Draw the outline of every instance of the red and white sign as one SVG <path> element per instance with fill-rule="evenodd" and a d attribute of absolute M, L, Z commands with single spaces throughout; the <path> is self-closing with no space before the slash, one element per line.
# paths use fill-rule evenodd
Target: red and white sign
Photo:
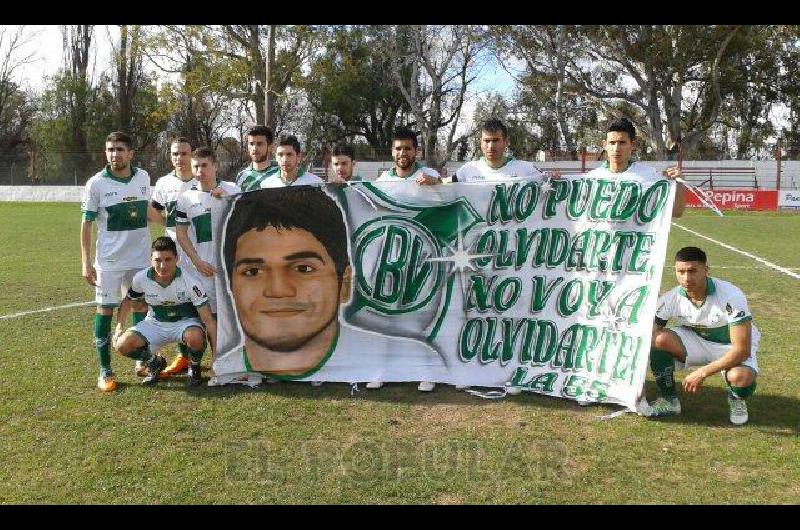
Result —
<path fill-rule="evenodd" d="M 752 210 L 777 210 L 778 204 L 778 192 L 774 190 L 770 191 L 745 190 L 731 189 L 715 189 L 713 190 L 704 190 L 710 197 L 716 206 L 721 210 L 733 210 L 737 209 Z M 686 196 L 686 205 L 689 207 L 703 207 L 699 199 L 687 191 Z"/>

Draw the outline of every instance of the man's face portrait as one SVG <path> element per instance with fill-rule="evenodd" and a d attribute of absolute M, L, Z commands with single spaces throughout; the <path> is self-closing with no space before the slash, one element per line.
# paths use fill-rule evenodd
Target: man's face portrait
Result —
<path fill-rule="evenodd" d="M 607 133 L 604 146 L 608 156 L 608 160 L 616 164 L 624 166 L 630 159 L 636 143 L 632 141 L 627 132 L 612 131 Z"/>
<path fill-rule="evenodd" d="M 105 147 L 105 151 L 107 160 L 112 169 L 116 171 L 120 171 L 128 167 L 134 155 L 134 151 L 128 148 L 125 142 L 115 141 L 113 142 L 106 142 Z"/>
<path fill-rule="evenodd" d="M 354 163 L 350 157 L 345 155 L 337 155 L 332 157 L 331 162 L 335 175 L 344 180 L 349 180 L 353 174 Z"/>
<path fill-rule="evenodd" d="M 268 160 L 270 149 L 270 144 L 268 144 L 266 136 L 252 136 L 248 135 L 247 137 L 248 153 L 253 163 L 262 163 Z"/>
<path fill-rule="evenodd" d="M 406 170 L 410 168 L 416 160 L 416 149 L 413 144 L 412 140 L 405 139 L 403 140 L 393 140 L 392 153 L 394 161 L 397 167 L 403 170 Z"/>
<path fill-rule="evenodd" d="M 170 151 L 170 156 L 172 164 L 176 171 L 183 171 L 191 169 L 191 146 L 185 142 L 175 142 L 171 144 Z"/>
<path fill-rule="evenodd" d="M 332 340 L 338 325 L 338 307 L 349 299 L 350 285 L 350 266 L 345 269 L 341 282 L 337 276 L 335 263 L 321 242 L 309 232 L 301 228 L 279 229 L 269 226 L 263 230 L 251 230 L 238 237 L 231 275 L 231 291 L 240 323 L 248 341 L 275 352 L 292 352 L 328 334 Z"/>
<path fill-rule="evenodd" d="M 295 151 L 294 147 L 284 145 L 277 148 L 276 156 L 280 169 L 285 173 L 292 174 L 296 172 L 300 161 L 300 154 Z"/>

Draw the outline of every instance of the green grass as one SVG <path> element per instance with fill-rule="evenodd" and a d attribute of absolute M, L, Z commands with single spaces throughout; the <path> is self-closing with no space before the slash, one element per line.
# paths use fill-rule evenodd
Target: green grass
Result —
<path fill-rule="evenodd" d="M 596 418 L 614 409 L 606 406 L 580 407 L 568 401 L 530 394 L 495 401 L 478 399 L 442 385 L 432 394 L 420 394 L 412 384 L 391 384 L 381 390 L 352 394 L 348 385 L 328 384 L 316 389 L 302 383 L 283 383 L 257 388 L 204 388 L 187 391 L 180 380 L 144 389 L 131 371 L 132 361 L 114 356 L 120 390 L 103 396 L 94 387 L 98 369 L 91 337 L 93 307 L 77 307 L 0 321 L 0 437 L 5 458 L 0 469 L 0 503 L 760 503 L 796 503 L 800 495 L 800 405 L 796 391 L 800 368 L 796 354 L 800 333 L 793 296 L 800 282 L 676 228 L 672 231 L 668 254 L 689 243 L 706 249 L 713 273 L 744 288 L 763 336 L 758 360 L 762 370 L 756 395 L 749 400 L 751 423 L 739 429 L 729 425 L 722 378 L 712 377 L 698 396 L 682 395 L 683 415 L 654 422 L 630 414 L 607 422 Z M 78 205 L 70 204 L 1 203 L 0 216 L 0 315 L 93 299 L 93 291 L 80 277 Z M 723 219 L 692 211 L 680 224 L 786 267 L 800 267 L 800 215 L 771 213 L 730 213 Z M 674 278 L 667 266 L 662 288 L 674 286 Z M 651 377 L 647 379 L 648 396 L 655 394 Z"/>

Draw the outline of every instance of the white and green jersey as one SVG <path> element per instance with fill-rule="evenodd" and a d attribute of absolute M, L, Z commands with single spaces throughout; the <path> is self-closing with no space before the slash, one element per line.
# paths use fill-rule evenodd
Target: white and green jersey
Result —
<path fill-rule="evenodd" d="M 457 170 L 452 181 L 455 182 L 504 181 L 521 177 L 540 177 L 544 175 L 532 162 L 517 160 L 512 157 L 507 157 L 503 165 L 497 168 L 492 168 L 482 156 L 479 160 L 472 161 L 467 163 Z"/>
<path fill-rule="evenodd" d="M 263 179 L 260 183 L 260 189 L 271 188 L 276 188 L 289 186 L 312 185 L 323 185 L 326 183 L 319 177 L 311 173 L 305 173 L 301 174 L 293 181 L 287 184 L 281 176 L 280 170 L 277 172 Z"/>
<path fill-rule="evenodd" d="M 83 220 L 97 221 L 98 229 L 94 265 L 96 269 L 107 271 L 119 271 L 146 268 L 150 262 L 150 234 L 148 228 L 147 211 L 151 196 L 150 179 L 148 173 L 142 169 L 131 167 L 132 176 L 126 180 L 115 177 L 108 166 L 89 179 L 85 186 L 82 202 Z"/>
<path fill-rule="evenodd" d="M 439 173 L 434 169 L 424 166 L 418 162 L 414 162 L 413 173 L 406 177 L 402 177 L 397 174 L 394 166 L 388 170 L 382 172 L 375 182 L 409 181 L 413 181 L 424 172 L 425 174 L 437 177 L 440 177 Z"/>
<path fill-rule="evenodd" d="M 218 204 L 222 199 L 212 197 L 209 191 L 203 191 L 199 188 L 185 191 L 178 199 L 176 213 L 176 223 L 180 225 L 188 225 L 188 235 L 199 257 L 208 264 L 215 266 L 215 258 L 212 223 L 212 206 L 216 200 Z M 234 195 L 240 192 L 237 185 L 230 182 L 217 180 L 217 186 L 223 190 L 226 195 Z M 192 272 L 196 272 L 189 262 Z"/>
<path fill-rule="evenodd" d="M 611 172 L 609 164 L 606 160 L 601 166 L 592 170 L 587 173 L 588 177 L 609 179 L 630 177 L 635 176 L 641 177 L 644 182 L 654 182 L 665 178 L 654 168 L 637 161 L 630 161 L 625 171 L 618 173 Z"/>
<path fill-rule="evenodd" d="M 150 267 L 139 272 L 135 275 L 128 293 L 127 297 L 135 301 L 144 299 L 148 306 L 147 320 L 154 321 L 162 325 L 179 322 L 184 319 L 198 318 L 197 308 L 209 303 L 207 295 L 191 276 L 183 273 L 180 267 L 177 267 L 173 280 L 167 285 L 161 285 L 156 281 L 154 268 Z"/>
<path fill-rule="evenodd" d="M 251 165 L 244 169 L 238 173 L 235 182 L 238 187 L 244 192 L 260 189 L 261 182 L 266 178 L 280 171 L 280 169 L 276 161 L 272 161 L 264 170 L 256 170 Z"/>
<path fill-rule="evenodd" d="M 723 344 L 730 344 L 729 327 L 751 321 L 752 317 L 745 296 L 741 290 L 729 282 L 709 277 L 707 281 L 707 296 L 701 307 L 696 307 L 688 298 L 684 289 L 678 286 L 660 296 L 658 300 L 655 323 L 660 326 L 665 326 L 669 320 L 676 325 L 688 328 L 707 341 Z M 752 340 L 757 342 L 760 338 L 760 333 L 754 324 L 751 332 Z"/>
<path fill-rule="evenodd" d="M 176 241 L 175 224 L 176 226 L 175 216 L 178 197 L 184 192 L 198 187 L 198 181 L 193 177 L 187 182 L 178 177 L 174 171 L 158 179 L 154 188 L 151 203 L 154 208 L 165 215 L 165 230 L 168 236 Z"/>

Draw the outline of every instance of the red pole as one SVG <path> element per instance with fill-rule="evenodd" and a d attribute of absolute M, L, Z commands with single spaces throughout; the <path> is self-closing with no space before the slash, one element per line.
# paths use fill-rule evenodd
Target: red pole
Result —
<path fill-rule="evenodd" d="M 586 173 L 586 148 L 584 145 L 581 150 L 581 173 Z"/>
<path fill-rule="evenodd" d="M 777 166 L 776 189 L 779 192 L 781 188 L 781 176 L 782 170 L 781 166 L 782 150 L 782 139 L 779 137 L 777 141 L 777 147 L 776 158 Z"/>

